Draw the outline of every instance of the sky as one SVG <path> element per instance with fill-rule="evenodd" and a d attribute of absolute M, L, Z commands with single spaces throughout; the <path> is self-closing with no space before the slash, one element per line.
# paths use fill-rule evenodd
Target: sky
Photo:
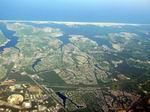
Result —
<path fill-rule="evenodd" d="M 0 19 L 15 20 L 40 20 L 61 21 L 77 21 L 96 22 L 112 22 L 133 23 L 139 23 L 150 24 L 150 0 L 0 0 Z"/>

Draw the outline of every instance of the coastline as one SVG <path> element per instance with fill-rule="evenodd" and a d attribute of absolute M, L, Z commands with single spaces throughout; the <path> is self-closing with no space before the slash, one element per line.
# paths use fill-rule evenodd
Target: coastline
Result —
<path fill-rule="evenodd" d="M 23 23 L 21 22 L 29 23 L 44 24 L 52 23 L 57 24 L 73 25 L 91 25 L 106 26 L 110 26 L 119 25 L 123 26 L 128 25 L 134 26 L 145 25 L 150 25 L 150 24 L 138 24 L 128 23 L 124 23 L 110 22 L 83 22 L 69 21 L 48 21 L 44 20 L 46 21 L 42 20 L 36 20 L 38 21 L 32 20 L 0 20 L 0 22 L 18 22 Z"/>

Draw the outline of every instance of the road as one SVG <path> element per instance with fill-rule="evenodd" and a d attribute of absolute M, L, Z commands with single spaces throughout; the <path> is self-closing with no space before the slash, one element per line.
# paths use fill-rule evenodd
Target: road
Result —
<path fill-rule="evenodd" d="M 47 95 L 47 96 L 51 97 L 54 101 L 60 105 L 61 105 L 62 108 L 67 112 L 69 111 L 65 108 L 64 108 L 63 104 L 58 100 L 60 99 L 57 99 L 56 93 L 51 89 L 48 88 L 44 85 L 39 84 L 38 82 L 29 75 L 26 75 L 31 79 L 32 79 L 35 84 L 44 91 Z"/>

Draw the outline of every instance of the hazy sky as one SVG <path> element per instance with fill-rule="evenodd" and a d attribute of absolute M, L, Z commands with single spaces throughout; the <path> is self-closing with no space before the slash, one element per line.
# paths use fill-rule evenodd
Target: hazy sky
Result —
<path fill-rule="evenodd" d="M 47 20 L 78 21 L 90 21 L 109 22 L 119 22 L 140 23 L 150 23 L 150 0 L 0 0 L 0 19 L 9 19 L 30 20 Z"/>

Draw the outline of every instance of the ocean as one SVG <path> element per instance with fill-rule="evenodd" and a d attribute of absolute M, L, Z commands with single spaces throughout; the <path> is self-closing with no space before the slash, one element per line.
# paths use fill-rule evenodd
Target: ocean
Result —
<path fill-rule="evenodd" d="M 139 23 L 150 24 L 150 1 L 148 0 L 124 0 L 126 1 L 120 0 L 0 0 L 0 19 L 5 20 L 40 20 L 59 21 L 63 21 L 92 22 L 110 22 L 129 23 Z"/>

